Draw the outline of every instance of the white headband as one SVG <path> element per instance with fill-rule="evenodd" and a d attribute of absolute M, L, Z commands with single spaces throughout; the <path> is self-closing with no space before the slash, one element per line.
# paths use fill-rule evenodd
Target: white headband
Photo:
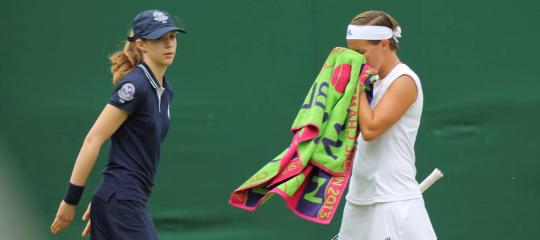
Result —
<path fill-rule="evenodd" d="M 346 39 L 374 40 L 384 40 L 392 38 L 397 42 L 399 41 L 396 39 L 401 37 L 401 28 L 398 26 L 395 32 L 390 28 L 385 26 L 355 25 L 348 25 Z"/>

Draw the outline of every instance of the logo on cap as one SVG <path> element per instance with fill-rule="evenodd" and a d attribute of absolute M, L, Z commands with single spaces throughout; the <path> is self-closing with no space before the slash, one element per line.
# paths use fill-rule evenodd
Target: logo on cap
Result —
<path fill-rule="evenodd" d="M 158 11 L 154 11 L 156 12 L 153 12 L 154 20 L 157 21 L 164 23 L 168 20 L 168 16 L 162 12 Z"/>

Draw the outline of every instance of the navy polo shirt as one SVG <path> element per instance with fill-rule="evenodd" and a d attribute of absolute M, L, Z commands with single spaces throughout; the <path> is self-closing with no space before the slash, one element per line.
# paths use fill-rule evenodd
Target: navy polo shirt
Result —
<path fill-rule="evenodd" d="M 169 129 L 170 113 L 170 102 L 173 96 L 173 92 L 169 83 L 164 78 L 162 88 L 148 66 L 143 62 L 125 76 L 117 86 L 109 100 L 108 103 L 128 113 L 128 118 L 111 137 L 109 153 L 109 161 L 103 173 L 103 181 L 96 191 L 96 195 L 107 201 L 114 192 L 117 199 L 138 200 L 147 201 L 150 195 L 156 170 L 160 157 L 160 145 L 165 138 Z"/>

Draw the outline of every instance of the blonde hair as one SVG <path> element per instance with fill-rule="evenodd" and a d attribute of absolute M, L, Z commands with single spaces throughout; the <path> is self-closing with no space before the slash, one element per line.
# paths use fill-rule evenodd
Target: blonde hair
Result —
<path fill-rule="evenodd" d="M 123 77 L 137 66 L 142 60 L 142 53 L 136 46 L 135 42 L 126 41 L 122 50 L 112 53 L 109 57 L 111 64 L 112 81 L 114 85 L 117 85 Z M 130 30 L 129 36 L 132 37 L 134 33 Z"/>
<path fill-rule="evenodd" d="M 399 25 L 397 21 L 386 12 L 374 10 L 363 12 L 354 17 L 351 22 L 352 25 L 362 25 L 381 26 L 385 26 L 390 28 L 395 31 Z M 394 38 L 389 39 L 390 43 L 390 47 L 393 51 L 399 49 L 399 45 Z M 381 40 L 367 40 L 373 44 L 378 44 Z"/>

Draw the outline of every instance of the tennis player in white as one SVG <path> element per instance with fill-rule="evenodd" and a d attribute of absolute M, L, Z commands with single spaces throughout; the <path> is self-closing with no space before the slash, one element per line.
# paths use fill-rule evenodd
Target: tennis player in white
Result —
<path fill-rule="evenodd" d="M 339 234 L 336 238 L 340 240 L 430 240 L 437 239 L 424 204 L 419 185 L 415 178 L 416 172 L 414 146 L 420 122 L 423 105 L 423 94 L 419 77 L 406 65 L 400 62 L 396 52 L 398 48 L 398 39 L 401 35 L 401 29 L 397 22 L 387 13 L 379 11 L 368 11 L 355 16 L 347 30 L 347 40 L 349 48 L 358 51 L 366 57 L 367 63 L 377 70 L 380 81 L 375 84 L 372 102 L 368 103 L 367 95 L 362 92 L 359 108 L 359 122 L 361 129 L 345 208 Z"/>

